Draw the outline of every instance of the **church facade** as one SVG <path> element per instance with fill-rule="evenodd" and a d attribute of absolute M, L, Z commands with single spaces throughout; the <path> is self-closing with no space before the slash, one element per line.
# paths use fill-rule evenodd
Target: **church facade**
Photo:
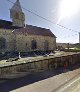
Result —
<path fill-rule="evenodd" d="M 13 6 L 10 10 L 10 16 L 12 20 L 12 22 L 4 20 L 0 20 L 0 52 L 9 52 L 14 51 L 23 52 L 27 52 L 37 50 L 46 51 L 51 50 L 51 51 L 55 50 L 56 46 L 56 36 L 49 30 L 51 29 L 47 29 L 43 28 L 30 25 L 26 25 L 25 27 L 25 16 L 23 12 L 22 11 L 21 6 L 19 0 L 17 0 Z"/>

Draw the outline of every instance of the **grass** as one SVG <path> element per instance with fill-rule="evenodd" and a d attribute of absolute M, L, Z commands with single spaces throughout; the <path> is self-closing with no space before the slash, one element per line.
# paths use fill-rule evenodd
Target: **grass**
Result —
<path fill-rule="evenodd" d="M 73 49 L 66 49 L 63 51 L 68 52 L 80 52 L 80 48 L 77 48 Z"/>

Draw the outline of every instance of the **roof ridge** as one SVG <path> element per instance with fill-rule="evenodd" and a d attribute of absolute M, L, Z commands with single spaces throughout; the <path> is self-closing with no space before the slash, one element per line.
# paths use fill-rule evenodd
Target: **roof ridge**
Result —
<path fill-rule="evenodd" d="M 34 25 L 30 25 L 26 24 L 26 28 L 27 26 L 36 27 L 42 29 L 50 30 L 51 29 L 41 27 Z"/>

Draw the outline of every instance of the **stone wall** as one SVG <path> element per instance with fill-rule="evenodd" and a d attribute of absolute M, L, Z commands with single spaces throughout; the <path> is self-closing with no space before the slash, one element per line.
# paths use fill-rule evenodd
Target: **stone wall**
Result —
<path fill-rule="evenodd" d="M 10 51 L 8 52 L 16 50 L 17 51 L 23 52 L 32 51 L 31 46 L 31 41 L 34 40 L 37 42 L 37 46 L 36 50 L 40 50 L 44 51 L 45 49 L 44 42 L 47 41 L 48 41 L 49 44 L 48 49 L 49 50 L 55 50 L 56 48 L 56 38 L 47 36 L 41 36 L 33 35 L 29 35 L 26 33 L 22 34 L 24 33 L 15 33 L 11 32 L 14 30 L 3 29 L 0 29 L 0 37 L 4 37 L 2 38 L 6 39 L 6 48 L 5 49 L 1 49 L 2 52 Z"/>
<path fill-rule="evenodd" d="M 6 75 L 9 74 L 7 75 L 14 74 L 23 72 L 27 72 L 25 73 L 29 74 L 36 72 L 39 72 L 47 70 L 53 70 L 59 67 L 64 67 L 64 64 L 67 64 L 67 66 L 73 65 L 74 68 L 76 64 L 80 64 L 80 60 L 79 62 L 80 58 L 80 53 L 79 53 L 77 54 L 76 54 L 64 56 L 57 57 L 53 58 L 45 59 L 37 61 L 29 62 L 20 64 L 12 65 L 8 66 L 0 67 L 0 78 L 5 78 Z"/>
<path fill-rule="evenodd" d="M 0 39 L 1 37 L 4 38 L 6 41 L 6 45 L 5 43 L 6 47 L 4 49 L 0 49 L 1 52 L 12 51 L 14 50 L 14 33 L 13 35 L 12 30 L 2 29 L 0 29 Z"/>
<path fill-rule="evenodd" d="M 31 49 L 31 41 L 34 40 L 37 42 L 37 47 L 36 50 L 43 50 L 44 51 L 45 50 L 44 43 L 47 40 L 49 44 L 49 50 L 55 50 L 56 49 L 56 38 L 50 37 L 48 36 L 27 35 L 26 33 L 24 36 L 23 34 L 18 34 L 16 35 L 16 48 L 17 48 L 17 51 L 26 52 L 26 51 L 32 51 L 32 49 Z M 25 35 L 26 35 L 26 36 Z"/>

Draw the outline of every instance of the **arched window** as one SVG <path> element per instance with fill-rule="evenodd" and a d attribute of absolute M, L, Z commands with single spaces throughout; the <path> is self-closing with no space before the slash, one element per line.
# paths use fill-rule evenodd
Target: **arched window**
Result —
<path fill-rule="evenodd" d="M 47 50 L 49 49 L 49 44 L 47 40 L 45 40 L 44 45 L 44 49 Z"/>
<path fill-rule="evenodd" d="M 2 37 L 0 37 L 0 49 L 4 49 L 6 46 L 6 39 Z"/>
<path fill-rule="evenodd" d="M 37 42 L 34 40 L 32 40 L 31 43 L 31 49 L 36 49 L 37 47 Z"/>

